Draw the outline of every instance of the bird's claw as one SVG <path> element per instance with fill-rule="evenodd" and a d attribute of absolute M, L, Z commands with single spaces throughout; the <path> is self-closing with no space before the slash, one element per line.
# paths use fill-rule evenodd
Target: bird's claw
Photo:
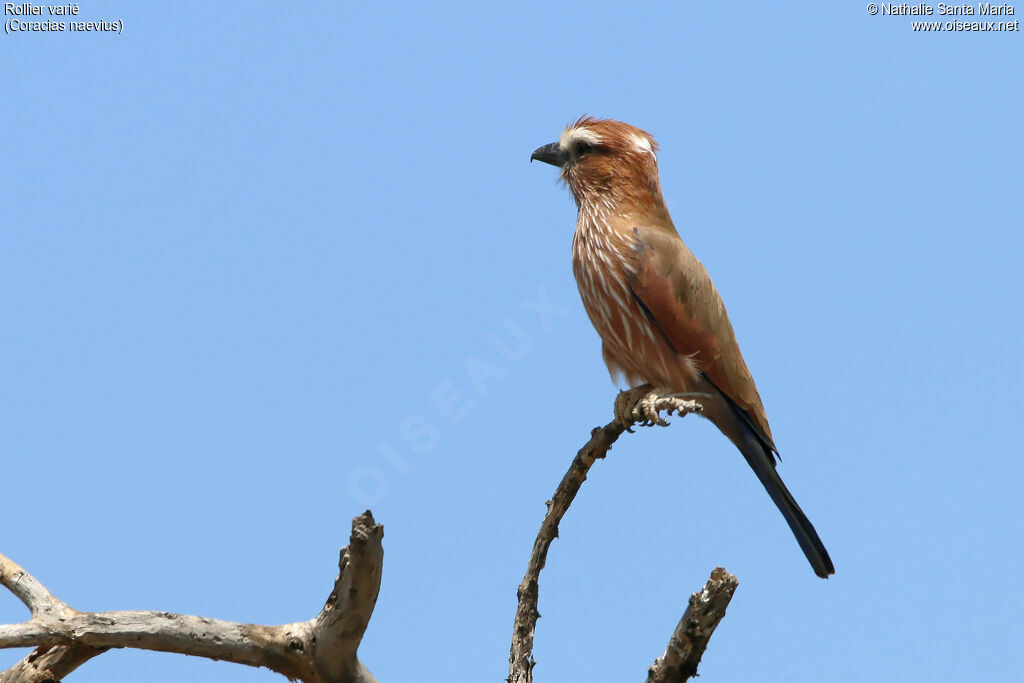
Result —
<path fill-rule="evenodd" d="M 685 398 L 666 389 L 655 388 L 648 383 L 619 393 L 615 401 L 614 411 L 616 419 L 628 432 L 633 432 L 632 426 L 668 426 L 669 422 L 659 415 L 663 410 L 668 415 L 675 413 L 681 416 L 689 412 L 697 412 L 701 410 L 701 406 L 691 399 Z"/>
<path fill-rule="evenodd" d="M 650 385 L 643 385 L 624 391 L 620 391 L 615 400 L 614 407 L 614 414 L 616 419 L 628 432 L 633 433 L 632 425 L 637 421 L 633 415 L 633 409 L 639 399 L 651 389 Z"/>
<path fill-rule="evenodd" d="M 669 422 L 660 416 L 660 412 L 659 401 L 661 401 L 661 395 L 655 391 L 651 391 L 640 398 L 634 406 L 632 412 L 634 418 L 642 416 L 644 420 L 639 420 L 638 424 L 645 427 L 654 425 L 665 427 L 669 426 Z M 667 414 L 671 414 L 673 408 L 669 407 L 666 410 Z"/>

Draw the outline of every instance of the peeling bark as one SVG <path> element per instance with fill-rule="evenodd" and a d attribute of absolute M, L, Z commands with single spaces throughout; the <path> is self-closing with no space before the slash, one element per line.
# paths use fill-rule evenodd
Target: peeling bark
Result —
<path fill-rule="evenodd" d="M 321 613 L 309 621 L 273 626 L 239 623 L 196 616 L 147 611 L 81 612 L 62 602 L 19 565 L 0 554 L 0 582 L 27 606 L 32 616 L 20 624 L 0 626 L 0 648 L 36 647 L 35 651 L 0 675 L 0 683 L 41 683 L 61 679 L 89 659 L 113 648 L 133 648 L 191 655 L 265 668 L 307 683 L 373 683 L 377 681 L 355 656 L 376 602 L 381 580 L 383 526 L 376 524 L 369 510 L 353 520 L 349 546 L 341 550 L 338 579 Z"/>

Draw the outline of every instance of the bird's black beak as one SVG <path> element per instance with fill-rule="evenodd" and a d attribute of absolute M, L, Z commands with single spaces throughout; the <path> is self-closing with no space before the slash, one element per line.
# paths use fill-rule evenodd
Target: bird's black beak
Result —
<path fill-rule="evenodd" d="M 559 167 L 563 167 L 567 161 L 567 156 L 557 141 L 543 146 L 535 150 L 531 156 L 531 161 L 536 160 Z"/>

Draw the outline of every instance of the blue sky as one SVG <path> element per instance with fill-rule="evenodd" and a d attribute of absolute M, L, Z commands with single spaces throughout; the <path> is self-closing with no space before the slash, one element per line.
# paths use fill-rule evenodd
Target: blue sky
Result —
<path fill-rule="evenodd" d="M 3 460 L 0 548 L 77 609 L 159 609 L 265 624 L 307 619 L 322 607 L 353 517 L 369 506 L 386 528 L 384 586 L 360 655 L 381 681 L 499 681 L 505 678 L 515 595 L 547 498 L 592 427 L 610 420 L 614 393 L 570 272 L 574 204 L 550 167 L 528 163 L 529 155 L 582 113 L 621 118 L 657 137 L 663 186 L 676 226 L 713 275 L 760 388 L 783 459 L 780 472 L 821 534 L 838 568 L 829 582 L 815 578 L 781 517 L 736 450 L 712 426 L 694 417 L 624 437 L 595 469 L 566 519 L 541 579 L 537 680 L 642 680 L 693 593 L 717 564 L 739 575 L 740 587 L 700 669 L 705 681 L 1011 680 L 1019 675 L 1024 464 L 1021 455 L 1022 145 L 1024 44 L 1019 33 L 914 33 L 907 17 L 870 16 L 862 3 L 518 3 L 514 6 L 365 3 L 139 3 L 83 2 L 82 19 L 122 19 L 122 35 L 23 34 L 2 36 L 4 161 L 0 168 L 0 450 Z M 72 675 L 75 681 L 279 680 L 269 672 L 171 655 L 121 651 L 100 656 Z M 4 593 L 0 621 L 21 621 L 22 605 Z M 4 668 L 24 653 L 0 652 Z"/>

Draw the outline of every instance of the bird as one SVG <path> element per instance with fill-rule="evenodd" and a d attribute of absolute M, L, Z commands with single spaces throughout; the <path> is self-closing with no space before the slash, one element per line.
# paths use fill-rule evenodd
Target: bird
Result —
<path fill-rule="evenodd" d="M 700 397 L 701 415 L 711 421 L 741 452 L 788 524 L 815 573 L 824 579 L 836 572 L 823 542 L 777 472 L 777 451 L 762 400 L 741 351 L 722 299 L 706 270 L 677 232 L 663 197 L 657 163 L 658 144 L 648 132 L 621 121 L 584 116 L 565 127 L 558 141 L 536 148 L 530 158 L 561 168 L 560 177 L 568 187 L 579 210 L 572 242 L 573 271 L 586 312 L 602 340 L 602 356 L 613 380 L 622 377 L 633 387 L 616 400 L 616 413 L 622 426 L 632 426 L 637 407 L 649 423 L 666 424 L 652 408 L 651 397 L 674 396 Z"/>

